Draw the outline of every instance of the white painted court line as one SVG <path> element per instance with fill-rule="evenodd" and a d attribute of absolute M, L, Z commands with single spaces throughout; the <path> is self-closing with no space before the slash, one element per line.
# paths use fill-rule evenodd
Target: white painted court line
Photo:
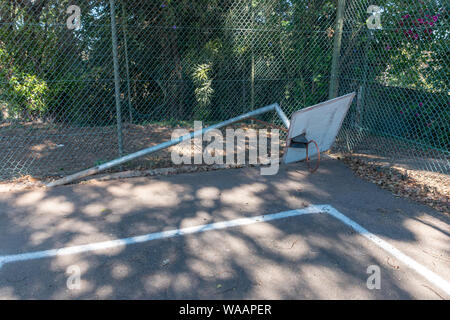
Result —
<path fill-rule="evenodd" d="M 354 230 L 374 243 L 378 246 L 386 251 L 405 264 L 410 268 L 414 270 L 425 278 L 431 283 L 443 290 L 445 293 L 450 295 L 450 283 L 438 275 L 428 269 L 403 253 L 385 241 L 375 235 L 371 233 L 360 225 L 343 214 L 331 206 L 322 206 L 323 210 L 342 222 L 349 226 Z"/>
<path fill-rule="evenodd" d="M 146 242 L 159 239 L 169 238 L 213 230 L 225 229 L 238 226 L 242 226 L 260 222 L 265 222 L 308 214 L 324 213 L 322 206 L 311 205 L 311 206 L 301 209 L 286 211 L 278 213 L 258 216 L 249 218 L 245 218 L 208 224 L 160 232 L 120 239 L 89 244 L 34 252 L 0 256 L 0 268 L 7 263 L 54 257 L 59 256 L 70 255 L 116 247 Z"/>
<path fill-rule="evenodd" d="M 360 225 L 329 205 L 312 205 L 307 208 L 287 211 L 271 214 L 214 223 L 160 232 L 120 239 L 89 244 L 34 252 L 11 255 L 0 256 L 0 268 L 7 263 L 54 257 L 59 256 L 70 255 L 116 247 L 148 242 L 154 240 L 174 237 L 203 232 L 253 224 L 261 222 L 265 222 L 308 214 L 327 213 L 349 226 L 357 232 L 371 241 L 392 255 L 425 278 L 448 294 L 450 294 L 450 283 L 438 275 L 434 273 L 411 258 L 407 256 L 384 240 L 371 233 Z"/>

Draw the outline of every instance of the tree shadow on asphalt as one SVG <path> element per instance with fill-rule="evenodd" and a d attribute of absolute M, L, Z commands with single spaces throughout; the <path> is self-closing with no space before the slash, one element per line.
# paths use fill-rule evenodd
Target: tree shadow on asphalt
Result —
<path fill-rule="evenodd" d="M 60 257 L 5 264 L 0 271 L 0 298 L 89 299 L 261 299 L 380 298 L 405 299 L 414 298 L 407 283 L 398 281 L 398 277 L 406 277 L 404 268 L 396 270 L 395 262 L 380 261 L 380 249 L 374 248 L 350 229 L 330 216 L 319 214 L 291 218 L 265 223 L 160 240 L 103 251 Z M 81 184 L 31 192 L 19 192 L 0 197 L 0 255 L 5 255 L 64 247 L 138 235 L 300 208 L 312 204 L 330 204 L 384 239 L 410 244 L 420 243 L 421 239 L 404 224 L 412 220 L 434 229 L 436 237 L 448 237 L 448 232 L 437 226 L 440 222 L 449 226 L 449 219 L 429 208 L 396 197 L 356 177 L 340 163 L 331 161 L 324 164 L 316 175 L 309 175 L 303 163 L 282 167 L 277 176 L 261 176 L 258 169 L 251 168 L 179 175 L 166 177 L 139 178 L 93 184 Z M 382 272 L 382 290 L 370 290 L 366 288 L 367 266 L 380 265 Z M 81 268 L 81 290 L 69 290 L 66 285 L 69 276 L 66 271 L 71 264 Z M 428 218 L 426 223 L 418 218 L 424 215 Z"/>

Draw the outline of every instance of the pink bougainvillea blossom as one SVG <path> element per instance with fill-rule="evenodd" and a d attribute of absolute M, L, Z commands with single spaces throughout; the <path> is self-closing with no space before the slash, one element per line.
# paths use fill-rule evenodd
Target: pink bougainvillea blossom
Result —
<path fill-rule="evenodd" d="M 423 105 L 422 101 L 421 103 L 420 101 L 419 106 L 422 107 Z"/>

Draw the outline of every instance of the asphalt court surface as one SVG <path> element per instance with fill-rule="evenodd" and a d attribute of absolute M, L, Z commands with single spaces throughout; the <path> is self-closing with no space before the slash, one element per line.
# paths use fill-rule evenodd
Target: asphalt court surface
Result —
<path fill-rule="evenodd" d="M 68 255 L 5 263 L 0 270 L 0 299 L 227 299 L 449 299 L 444 286 L 432 282 L 396 255 L 385 251 L 380 246 L 329 214 L 315 212 L 264 222 L 258 222 L 195 233 Z M 358 178 L 339 161 L 324 160 L 317 174 L 310 175 L 303 164 L 282 166 L 277 176 L 260 176 L 257 167 L 152 178 L 139 178 L 68 186 L 51 189 L 0 194 L 0 257 L 30 252 L 83 245 L 172 230 L 177 230 L 274 214 L 295 209 L 304 210 L 312 205 L 327 204 L 400 251 L 429 272 L 448 283 L 450 279 L 449 218 L 429 208 L 394 196 Z M 374 265 L 380 268 L 381 289 L 367 289 L 367 268 Z M 70 290 L 67 286 L 69 266 L 77 266 L 81 272 L 80 288 Z"/>

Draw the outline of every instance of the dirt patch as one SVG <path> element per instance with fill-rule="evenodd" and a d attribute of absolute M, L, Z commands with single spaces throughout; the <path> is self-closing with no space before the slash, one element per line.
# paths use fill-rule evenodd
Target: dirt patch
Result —
<path fill-rule="evenodd" d="M 45 183 L 100 164 L 118 157 L 116 152 L 117 142 L 113 128 L 86 128 L 81 136 L 78 129 L 58 128 L 54 126 L 34 126 L 30 127 L 24 126 L 13 128 L 2 128 L 8 131 L 0 131 L 0 142 L 9 145 L 9 153 L 14 152 L 14 161 L 24 163 L 32 159 L 24 173 L 8 179 L 3 179 L 0 183 L 0 192 L 28 189 L 44 186 Z M 170 155 L 175 151 L 184 154 L 191 153 L 192 157 L 205 151 L 206 146 L 211 142 L 203 140 L 202 148 L 180 144 L 137 159 L 103 172 L 98 177 L 104 174 L 121 178 L 124 173 L 135 176 L 163 174 L 167 171 L 171 174 L 199 170 L 215 170 L 235 167 L 228 165 L 208 166 L 202 163 L 190 166 L 182 165 L 174 165 Z M 135 152 L 170 140 L 175 129 L 182 129 L 192 132 L 194 128 L 187 124 L 174 126 L 158 124 L 138 125 L 126 124 L 123 129 L 124 137 L 125 154 Z M 237 123 L 221 129 L 224 139 L 226 129 L 268 129 L 261 124 Z M 23 140 L 19 143 L 13 139 L 13 131 L 19 137 L 23 137 L 33 132 L 32 138 Z M 250 163 L 249 156 L 252 150 L 246 142 L 245 148 L 245 164 Z M 267 152 L 270 157 L 271 145 L 270 130 L 267 135 Z M 244 150 L 237 145 L 233 156 Z M 226 153 L 217 154 L 223 157 L 225 163 Z M 285 143 L 281 136 L 280 143 L 282 147 Z M 0 150 L 0 157 L 5 156 Z M 10 139 L 5 141 L 7 135 Z M 23 152 L 19 157 L 19 151 Z"/>
<path fill-rule="evenodd" d="M 24 183 L 29 178 L 43 180 L 65 176 L 106 162 L 119 156 L 117 145 L 117 133 L 115 127 L 77 127 L 73 126 L 49 124 L 22 123 L 20 124 L 0 125 L 0 159 L 4 159 L 0 166 L 0 173 L 2 180 L 7 182 Z M 173 131 L 177 129 L 185 129 L 192 132 L 194 127 L 184 122 L 182 126 L 159 123 L 146 125 L 124 124 L 123 129 L 123 138 L 124 154 L 132 153 L 170 140 Z M 173 148 L 169 148 L 135 160 L 113 169 L 109 172 L 132 170 L 146 170 L 160 168 L 172 167 L 171 154 Z M 265 127 L 258 124 L 239 123 L 226 128 L 260 129 Z"/>

